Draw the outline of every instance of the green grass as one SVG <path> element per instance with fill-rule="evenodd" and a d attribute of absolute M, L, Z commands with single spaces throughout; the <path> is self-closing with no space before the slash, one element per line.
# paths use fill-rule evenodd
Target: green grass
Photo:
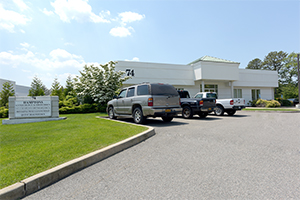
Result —
<path fill-rule="evenodd" d="M 10 185 L 25 179 L 31 176 L 86 154 L 110 145 L 123 140 L 146 130 L 147 128 L 96 118 L 96 116 L 105 115 L 98 113 L 80 114 L 60 115 L 68 118 L 66 120 L 34 123 L 11 125 L 2 125 L 2 120 L 0 120 L 0 189 Z"/>
<path fill-rule="evenodd" d="M 253 107 L 255 108 L 246 108 L 242 110 L 251 111 L 286 111 L 299 112 L 300 110 L 298 109 L 294 109 L 290 108 L 292 109 L 284 108 L 257 108 Z"/>

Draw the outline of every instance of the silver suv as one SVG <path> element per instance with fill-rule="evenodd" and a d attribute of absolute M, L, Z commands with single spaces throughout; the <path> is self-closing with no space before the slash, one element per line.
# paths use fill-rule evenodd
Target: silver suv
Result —
<path fill-rule="evenodd" d="M 132 115 L 135 123 L 141 124 L 146 122 L 147 117 L 162 117 L 163 121 L 170 122 L 177 114 L 181 113 L 182 109 L 180 105 L 180 99 L 179 95 L 174 86 L 168 84 L 154 83 L 145 83 L 136 85 L 124 88 L 120 91 L 119 95 L 114 97 L 114 99 L 108 102 L 107 109 L 108 114 L 111 119 L 116 119 L 117 116 Z"/>

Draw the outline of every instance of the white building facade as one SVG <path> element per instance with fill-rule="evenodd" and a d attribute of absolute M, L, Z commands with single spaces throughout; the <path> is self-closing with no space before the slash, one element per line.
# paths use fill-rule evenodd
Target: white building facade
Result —
<path fill-rule="evenodd" d="M 27 86 L 17 85 L 15 81 L 8 80 L 4 79 L 0 79 L 0 91 L 2 91 L 2 87 L 5 82 L 10 82 L 8 83 L 12 84 L 15 94 L 15 96 L 28 96 L 30 88 L 30 87 Z"/>
<path fill-rule="evenodd" d="M 193 96 L 198 92 L 205 91 L 217 92 L 219 98 L 244 98 L 247 105 L 250 105 L 250 101 L 255 100 L 260 98 L 269 100 L 274 99 L 274 90 L 278 85 L 278 75 L 276 71 L 261 70 L 241 69 L 239 67 L 240 63 L 217 58 L 208 56 L 205 56 L 186 65 L 170 64 L 129 61 L 119 61 L 116 65 L 116 70 L 125 71 L 128 76 L 132 77 L 123 84 L 127 86 L 144 82 L 159 83 L 165 83 L 173 85 L 177 89 L 189 91 L 190 95 Z"/>

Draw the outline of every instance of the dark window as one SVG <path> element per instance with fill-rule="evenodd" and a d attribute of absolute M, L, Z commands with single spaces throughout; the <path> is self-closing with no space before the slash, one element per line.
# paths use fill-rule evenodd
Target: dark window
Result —
<path fill-rule="evenodd" d="M 131 97 L 134 96 L 135 88 L 129 88 L 127 93 L 127 97 Z"/>
<path fill-rule="evenodd" d="M 174 95 L 178 96 L 178 92 L 176 90 L 172 85 L 162 84 L 151 84 L 151 94 L 154 95 Z"/>
<path fill-rule="evenodd" d="M 216 98 L 217 100 L 217 95 L 214 93 L 207 93 L 207 98 Z"/>
<path fill-rule="evenodd" d="M 141 85 L 137 87 L 137 95 L 148 95 L 149 94 L 149 90 L 148 85 Z"/>

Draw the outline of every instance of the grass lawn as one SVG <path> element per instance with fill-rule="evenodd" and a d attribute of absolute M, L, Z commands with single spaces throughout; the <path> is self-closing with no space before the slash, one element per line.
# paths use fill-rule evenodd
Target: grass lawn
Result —
<path fill-rule="evenodd" d="M 96 116 L 107 115 L 102 113 L 93 113 L 91 114 L 80 114 L 60 115 L 60 117 L 67 117 L 67 120 L 34 123 L 11 125 L 2 125 L 2 118 L 0 121 L 0 189 L 20 181 L 41 172 L 86 154 L 110 145 L 137 134 L 146 130 L 147 128 L 96 118 Z"/>
<path fill-rule="evenodd" d="M 298 109 L 297 109 L 289 108 L 291 109 L 287 108 L 258 108 L 255 107 L 251 108 L 246 108 L 242 110 L 249 111 L 289 111 L 296 112 L 300 112 L 300 110 Z"/>

